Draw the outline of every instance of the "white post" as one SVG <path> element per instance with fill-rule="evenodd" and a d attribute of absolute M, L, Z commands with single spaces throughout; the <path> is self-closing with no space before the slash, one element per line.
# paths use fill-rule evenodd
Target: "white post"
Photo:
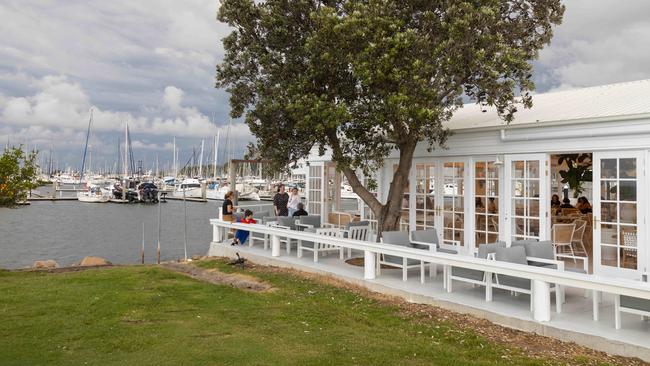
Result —
<path fill-rule="evenodd" d="M 213 225 L 213 242 L 217 243 L 220 242 L 221 242 L 221 227 L 217 225 Z"/>
<path fill-rule="evenodd" d="M 592 290 L 592 298 L 593 316 L 593 320 L 598 322 L 599 318 L 599 300 L 600 292 L 596 290 Z"/>
<path fill-rule="evenodd" d="M 544 281 L 538 280 L 532 280 L 533 311 L 533 316 L 534 320 L 541 322 L 550 321 L 551 317 L 551 310 L 550 287 L 549 283 Z"/>
<path fill-rule="evenodd" d="M 364 279 L 368 280 L 372 280 L 376 278 L 376 253 L 366 250 L 364 253 Z"/>
<path fill-rule="evenodd" d="M 272 256 L 275 257 L 279 257 L 281 248 L 280 247 L 280 238 L 277 234 L 272 234 L 271 237 L 271 246 Z"/>

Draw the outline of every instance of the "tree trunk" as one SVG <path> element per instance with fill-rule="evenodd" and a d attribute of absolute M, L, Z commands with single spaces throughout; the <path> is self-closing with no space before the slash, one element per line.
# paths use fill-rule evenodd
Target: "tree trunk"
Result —
<path fill-rule="evenodd" d="M 399 152 L 399 160 L 397 169 L 394 172 L 387 199 L 384 205 L 362 184 L 355 171 L 348 167 L 342 167 L 341 170 L 346 177 L 353 190 L 370 208 L 376 216 L 378 223 L 377 241 L 381 238 L 382 231 L 399 231 L 400 227 L 400 220 L 402 216 L 402 201 L 404 198 L 404 191 L 409 183 L 409 178 L 414 152 L 417 145 L 417 139 L 409 139 L 406 143 L 398 144 Z M 330 144 L 333 149 L 334 160 L 343 159 L 343 155 L 339 143 L 338 137 L 333 133 L 328 136 L 330 139 Z"/>
<path fill-rule="evenodd" d="M 400 231 L 400 220 L 402 216 L 402 202 L 404 198 L 404 192 L 409 184 L 409 176 L 412 165 L 412 161 L 417 141 L 413 140 L 399 146 L 400 157 L 397 168 L 394 173 L 386 202 L 381 208 L 379 212 L 374 212 L 378 219 L 378 239 L 384 231 Z"/>

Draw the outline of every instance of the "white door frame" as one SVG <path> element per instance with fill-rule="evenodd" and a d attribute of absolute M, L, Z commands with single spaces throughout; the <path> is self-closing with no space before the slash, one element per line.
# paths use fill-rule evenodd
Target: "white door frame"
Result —
<path fill-rule="evenodd" d="M 647 249 L 645 245 L 646 241 L 646 215 L 649 207 L 646 203 L 646 177 L 647 151 L 635 150 L 630 151 L 606 151 L 593 153 L 593 250 L 593 269 L 595 274 L 634 279 L 639 279 L 642 273 L 647 270 L 647 263 L 646 261 Z M 637 269 L 628 269 L 617 267 L 602 265 L 601 258 L 602 227 L 601 226 L 601 159 L 607 159 L 610 158 L 635 158 L 637 162 L 636 199 L 637 209 L 637 218 L 636 222 L 637 232 Z M 620 215 L 620 211 L 617 206 L 617 215 Z M 620 216 L 617 216 L 617 222 L 620 223 Z M 620 171 L 617 166 L 618 175 Z"/>
<path fill-rule="evenodd" d="M 469 178 L 471 181 L 466 187 L 466 194 L 470 203 L 468 214 L 472 219 L 468 221 L 471 228 L 470 237 L 468 243 L 471 243 L 470 254 L 478 251 L 476 244 L 476 208 L 475 204 L 476 196 L 476 168 L 475 164 L 478 162 L 494 162 L 498 159 L 496 155 L 475 155 L 470 157 L 470 167 Z M 501 222 L 503 217 L 505 199 L 503 198 L 504 186 L 504 172 L 503 165 L 495 165 L 497 175 L 498 187 L 497 185 L 498 195 L 497 194 L 498 203 L 497 214 L 499 222 L 498 236 L 498 240 L 505 241 Z M 487 211 L 487 199 L 485 203 Z M 487 177 L 485 179 L 487 183 Z"/>
<path fill-rule="evenodd" d="M 473 167 L 471 156 L 453 156 L 451 157 L 444 157 L 437 159 L 436 168 L 436 203 L 439 213 L 436 222 L 436 227 L 440 239 L 440 243 L 444 243 L 444 172 L 444 164 L 450 162 L 463 163 L 463 193 L 464 198 L 463 203 L 463 239 L 464 245 L 459 251 L 466 254 L 472 253 L 474 230 L 473 222 L 474 218 L 472 214 L 473 210 L 473 191 L 471 177 L 474 175 L 470 173 Z"/>
<path fill-rule="evenodd" d="M 503 179 L 504 183 L 503 198 L 504 196 L 503 213 L 502 218 L 499 223 L 502 236 L 508 247 L 511 244 L 513 235 L 512 229 L 514 212 L 513 211 L 513 176 L 512 165 L 513 161 L 539 161 L 539 211 L 538 215 L 539 223 L 539 240 L 550 240 L 550 230 L 548 210 L 550 189 L 549 166 L 549 154 L 545 153 L 538 153 L 536 154 L 506 154 L 504 157 L 504 170 Z"/>
<path fill-rule="evenodd" d="M 317 162 L 311 162 L 307 168 L 306 193 L 306 199 L 307 209 L 310 214 L 313 214 L 310 209 L 311 197 L 311 177 L 312 179 L 310 168 L 313 167 L 321 167 L 321 173 L 319 178 L 321 183 L 320 194 L 320 207 L 321 223 L 325 223 L 324 207 L 325 209 L 324 201 L 326 193 L 327 188 L 325 184 L 324 185 L 325 179 L 325 166 L 324 162 L 321 161 Z"/>

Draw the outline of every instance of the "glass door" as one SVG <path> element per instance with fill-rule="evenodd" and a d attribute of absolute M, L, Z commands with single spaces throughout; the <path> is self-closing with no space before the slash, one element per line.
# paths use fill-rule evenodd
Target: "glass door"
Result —
<path fill-rule="evenodd" d="M 448 160 L 441 162 L 442 169 L 442 173 L 440 181 L 440 186 L 436 187 L 440 203 L 442 220 L 442 226 L 443 244 L 465 247 L 465 176 L 467 164 L 464 160 Z"/>
<path fill-rule="evenodd" d="M 474 162 L 474 205 L 475 225 L 474 229 L 475 233 L 475 246 L 477 249 L 480 244 L 494 243 L 499 240 L 499 192 L 499 169 L 494 160 L 482 159 Z"/>
<path fill-rule="evenodd" d="M 323 191 L 323 163 L 312 163 L 308 168 L 309 173 L 307 181 L 307 210 L 310 215 L 322 215 L 323 199 L 324 198 Z"/>
<path fill-rule="evenodd" d="M 549 187 L 548 176 L 548 157 L 544 154 L 531 154 L 529 155 L 507 155 L 505 161 L 506 194 L 505 236 L 506 242 L 510 243 L 515 240 L 524 240 L 528 239 L 547 240 L 549 237 L 546 223 L 548 219 L 547 191 Z"/>
<path fill-rule="evenodd" d="M 436 224 L 435 186 L 436 166 L 435 162 L 427 162 L 423 163 L 416 163 L 415 168 L 416 172 L 415 177 L 415 230 L 422 230 L 434 228 Z"/>
<path fill-rule="evenodd" d="M 594 153 L 594 194 L 593 217 L 594 269 L 595 273 L 628 278 L 639 278 L 640 265 L 638 259 L 643 257 L 644 248 L 637 244 L 643 243 L 643 209 L 643 158 L 643 152 L 637 151 L 629 152 L 612 152 Z"/>

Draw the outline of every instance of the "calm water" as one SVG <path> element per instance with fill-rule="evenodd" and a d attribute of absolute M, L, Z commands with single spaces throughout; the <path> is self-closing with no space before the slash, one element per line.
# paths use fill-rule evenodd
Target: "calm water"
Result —
<path fill-rule="evenodd" d="M 17 268 L 31 266 L 35 260 L 53 259 L 63 266 L 72 264 L 89 255 L 104 257 L 114 263 L 135 263 L 140 261 L 140 251 L 142 239 L 142 223 L 145 223 L 145 263 L 155 263 L 157 236 L 157 215 L 158 209 L 156 205 L 131 204 L 104 204 L 82 203 L 75 201 L 59 201 L 57 202 L 34 202 L 30 205 L 14 209 L 0 208 L 0 268 Z M 222 202 L 210 201 L 206 203 L 187 203 L 187 228 L 188 256 L 206 254 L 212 237 L 212 228 L 208 220 L 216 217 Z M 161 259 L 177 259 L 184 257 L 184 217 L 182 201 L 169 201 L 162 204 L 161 249 Z"/>

